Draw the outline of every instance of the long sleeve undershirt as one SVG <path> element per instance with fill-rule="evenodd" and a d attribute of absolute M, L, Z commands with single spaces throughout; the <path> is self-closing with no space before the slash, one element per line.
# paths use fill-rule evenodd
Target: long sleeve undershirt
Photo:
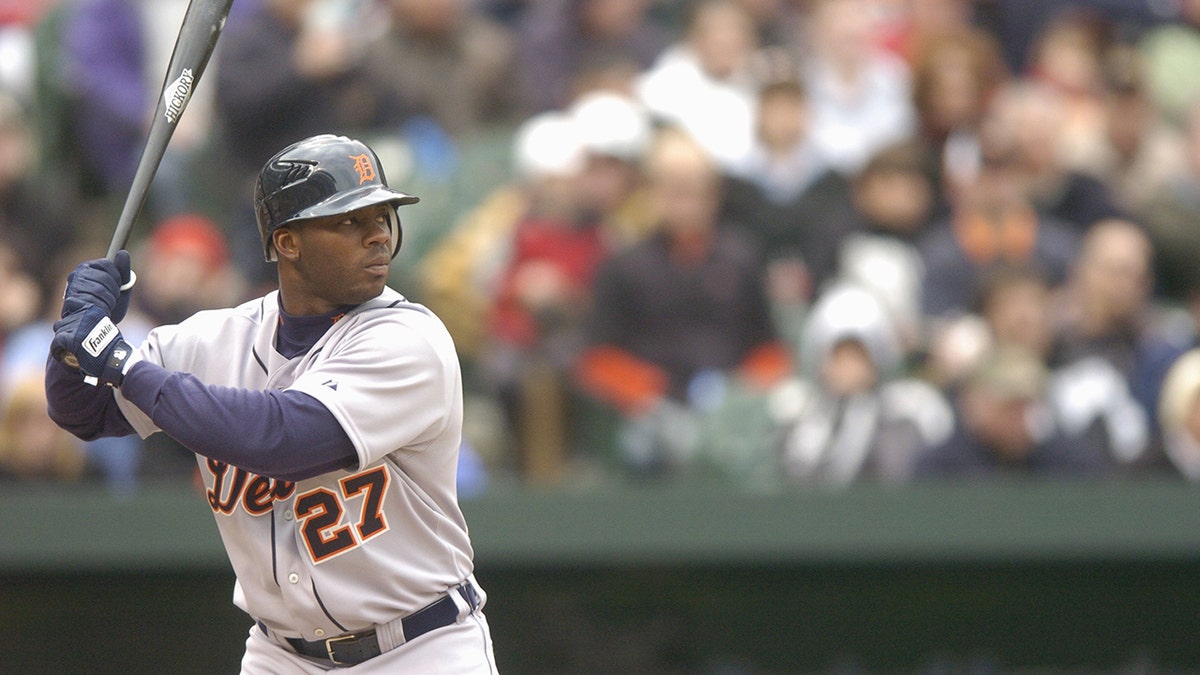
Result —
<path fill-rule="evenodd" d="M 353 465 L 357 460 L 357 453 L 345 431 L 325 406 L 307 394 L 294 391 L 249 389 L 206 385 L 188 373 L 169 371 L 144 360 L 131 367 L 122 386 L 122 394 L 150 417 L 160 429 L 196 453 L 266 476 L 288 480 L 299 480 Z"/>
<path fill-rule="evenodd" d="M 273 478 L 296 481 L 355 465 L 358 459 L 354 445 L 332 413 L 316 399 L 299 391 L 263 390 L 207 385 L 188 373 L 167 370 L 151 362 L 141 361 L 131 367 L 121 386 L 122 395 L 148 415 L 157 427 L 197 454 Z M 79 373 L 51 359 L 47 366 L 46 388 L 50 415 L 58 424 L 82 439 L 131 434 L 134 430 L 118 409 L 112 388 L 85 385 Z M 287 330 L 290 343 L 316 341 L 283 326 L 279 330 Z M 296 321 L 296 329 L 309 329 L 311 323 Z"/>

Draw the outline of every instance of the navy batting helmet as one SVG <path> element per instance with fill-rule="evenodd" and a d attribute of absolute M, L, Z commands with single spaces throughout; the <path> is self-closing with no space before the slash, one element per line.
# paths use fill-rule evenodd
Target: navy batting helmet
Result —
<path fill-rule="evenodd" d="M 255 209 L 266 261 L 276 260 L 271 234 L 280 227 L 309 219 L 341 214 L 376 204 L 389 204 L 392 224 L 393 258 L 400 248 L 402 233 L 397 207 L 419 201 L 417 197 L 389 188 L 377 155 L 365 143 L 345 137 L 326 134 L 304 139 L 283 149 L 268 161 L 259 174 L 255 188 Z"/>

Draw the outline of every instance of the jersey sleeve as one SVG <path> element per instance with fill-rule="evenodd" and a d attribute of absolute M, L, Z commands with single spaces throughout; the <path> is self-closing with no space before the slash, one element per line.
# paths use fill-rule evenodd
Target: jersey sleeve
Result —
<path fill-rule="evenodd" d="M 291 387 L 317 399 L 332 412 L 354 444 L 363 468 L 396 451 L 418 452 L 450 430 L 456 433 L 461 416 L 460 370 L 453 344 L 443 325 L 433 315 L 410 309 L 389 308 L 374 310 L 358 317 L 343 338 L 332 342 L 312 369 L 298 378 Z"/>

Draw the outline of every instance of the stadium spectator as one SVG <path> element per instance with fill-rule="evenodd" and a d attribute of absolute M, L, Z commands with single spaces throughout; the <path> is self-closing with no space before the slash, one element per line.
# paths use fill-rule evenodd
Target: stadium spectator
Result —
<path fill-rule="evenodd" d="M 657 122 L 680 127 L 692 135 L 717 162 L 722 171 L 745 158 L 752 145 L 754 123 L 753 119 L 757 88 L 753 70 L 753 56 L 759 47 L 758 35 L 752 18 L 743 7 L 732 0 L 704 0 L 695 7 L 689 19 L 685 37 L 667 48 L 650 68 L 640 76 L 635 86 L 636 95 Z"/>
<path fill-rule="evenodd" d="M 644 112 L 629 98 L 604 90 L 583 94 L 568 110 L 537 114 L 520 127 L 513 141 L 512 158 L 516 178 L 493 192 L 454 226 L 421 263 L 420 280 L 425 301 L 443 317 L 455 340 L 473 385 L 471 403 L 478 414 L 500 420 L 491 433 L 481 428 L 475 442 L 495 468 L 531 470 L 525 461 L 537 459 L 534 480 L 556 480 L 566 462 L 580 458 L 573 450 L 580 446 L 572 383 L 561 380 L 561 369 L 577 357 L 579 319 L 587 313 L 593 267 L 601 255 L 644 238 L 654 222 L 641 177 L 641 159 L 652 132 Z M 543 410 L 528 410 L 534 403 L 543 403 Z"/>
<path fill-rule="evenodd" d="M 946 35 L 959 34 L 973 27 L 974 13 L 973 3 L 969 0 L 909 0 L 902 3 L 893 3 L 898 6 L 881 23 L 878 40 L 881 46 L 912 64 L 926 43 L 938 40 Z"/>
<path fill-rule="evenodd" d="M 816 0 L 808 5 L 804 33 L 795 39 L 805 50 L 801 58 L 806 67 L 804 78 L 812 110 L 811 134 L 824 156 L 836 170 L 848 175 L 856 173 L 877 149 L 910 136 L 916 132 L 916 118 L 911 99 L 911 73 L 903 60 L 881 49 L 875 41 L 876 30 L 870 5 L 866 0 Z"/>
<path fill-rule="evenodd" d="M 924 270 L 917 243 L 933 219 L 936 192 L 930 168 L 931 161 L 923 145 L 916 141 L 904 141 L 878 151 L 853 180 L 851 196 L 857 223 L 855 231 L 843 240 L 838 250 L 837 275 L 870 289 L 883 303 L 897 332 L 905 359 L 911 358 L 923 339 L 923 317 L 921 311 L 921 287 Z"/>
<path fill-rule="evenodd" d="M 1187 140 L 1183 133 L 1167 121 L 1151 100 L 1147 88 L 1144 59 L 1135 47 L 1125 44 L 1116 44 L 1107 51 L 1102 62 L 1103 98 L 1105 145 L 1103 154 L 1092 167 L 1109 189 L 1119 209 L 1140 219 L 1157 206 L 1160 197 L 1170 201 L 1164 194 L 1176 177 L 1186 175 L 1188 170 Z"/>
<path fill-rule="evenodd" d="M 1039 357 L 1018 347 L 990 349 L 969 369 L 962 382 L 949 391 L 955 410 L 956 427 L 948 440 L 919 457 L 914 474 L 919 479 L 985 480 L 1007 477 L 1051 476 L 1061 478 L 1079 477 L 1092 471 L 1093 456 L 1080 453 L 1060 435 L 1047 408 L 1046 391 L 1048 372 Z"/>
<path fill-rule="evenodd" d="M 63 242 L 73 240 L 77 214 L 71 195 L 51 188 L 37 173 L 40 159 L 28 113 L 14 95 L 0 89 L 0 234 L 17 252 L 15 263 L 23 273 L 41 283 L 48 264 Z"/>
<path fill-rule="evenodd" d="M 583 321 L 589 312 L 593 274 L 607 252 L 602 226 L 582 205 L 585 152 L 577 123 L 566 113 L 548 112 L 534 116 L 521 129 L 516 142 L 518 156 L 525 162 L 521 172 L 529 177 L 530 199 L 527 210 L 517 220 L 495 282 L 489 315 L 488 339 L 480 361 L 505 410 L 509 429 L 516 441 L 516 460 L 522 476 L 535 482 L 557 482 L 564 474 L 574 439 L 570 437 L 571 406 L 568 376 L 583 347 Z"/>
<path fill-rule="evenodd" d="M 1187 352 L 1172 365 L 1164 381 L 1161 405 L 1157 416 L 1163 437 L 1163 448 L 1169 467 L 1192 483 L 1200 481 L 1200 349 L 1192 349 Z"/>
<path fill-rule="evenodd" d="M 945 192 L 961 182 L 968 180 L 977 167 L 980 126 L 986 113 L 989 97 L 1009 77 L 997 45 L 990 35 L 979 29 L 965 29 L 936 35 L 918 43 L 912 58 L 913 80 L 913 103 L 917 117 L 917 139 L 927 147 L 932 158 L 938 213 L 948 209 Z"/>
<path fill-rule="evenodd" d="M 1161 332 L 1151 299 L 1153 246 L 1142 228 L 1128 220 L 1107 220 L 1098 223 L 1083 241 L 1061 304 L 1056 313 L 1056 344 L 1054 361 L 1064 364 L 1085 356 L 1099 355 L 1115 365 L 1130 379 L 1131 387 L 1148 412 L 1155 412 L 1155 393 L 1161 384 L 1162 362 L 1174 360 L 1180 353 L 1170 335 Z"/>
<path fill-rule="evenodd" d="M 853 223 L 848 182 L 827 163 L 810 131 L 811 117 L 804 86 L 786 64 L 783 71 L 765 78 L 757 97 L 753 144 L 748 154 L 730 166 L 725 184 L 722 214 L 724 221 L 748 234 L 758 247 L 764 271 L 770 277 L 782 277 L 790 268 L 798 273 L 790 288 L 773 287 L 772 304 L 789 304 L 788 297 L 807 303 L 817 287 L 835 273 L 837 248 Z"/>
<path fill-rule="evenodd" d="M 38 316 L 46 295 L 32 276 L 24 270 L 21 260 L 21 249 L 5 237 L 0 235 L 0 345 L 4 345 L 12 333 L 16 331 Z"/>
<path fill-rule="evenodd" d="M 1150 28 L 1142 35 L 1137 44 L 1139 49 L 1147 58 L 1147 81 L 1151 97 L 1157 107 L 1171 123 L 1182 126 L 1186 124 L 1190 109 L 1200 88 L 1200 0 L 1180 0 L 1176 5 L 1177 19 Z"/>
<path fill-rule="evenodd" d="M 1154 438 L 1136 439 L 1137 429 L 1151 427 L 1158 416 L 1158 398 L 1167 369 L 1190 345 L 1163 329 L 1151 300 L 1153 248 L 1143 229 L 1130 221 L 1108 220 L 1095 224 L 1083 242 L 1060 307 L 1056 307 L 1055 345 L 1049 361 L 1060 373 L 1071 373 L 1064 385 L 1072 390 L 1063 400 L 1073 421 L 1071 428 L 1081 429 L 1100 416 L 1107 426 L 1107 445 L 1113 452 L 1115 460 L 1128 465 L 1140 459 Z M 1128 410 L 1128 403 L 1136 403 L 1136 412 Z"/>
<path fill-rule="evenodd" d="M 1103 149 L 1105 123 L 1103 105 L 1103 55 L 1114 41 L 1114 26 L 1098 11 L 1085 8 L 1062 11 L 1040 29 L 1031 47 L 1025 71 L 1028 78 L 1050 88 L 1058 96 L 1062 122 L 1055 127 L 1063 164 L 1069 168 L 1085 172 L 1093 169 Z"/>
<path fill-rule="evenodd" d="M 952 209 L 948 217 L 932 224 L 917 242 L 925 269 L 922 290 L 922 309 L 930 331 L 937 332 L 942 322 L 972 311 L 982 282 L 991 271 L 1003 266 L 1033 266 L 1043 273 L 1053 286 L 1062 283 L 1078 250 L 1079 234 L 1072 226 L 1037 210 L 1026 193 L 1016 148 L 1008 135 L 986 134 L 982 137 L 978 170 L 970 180 L 957 186 L 950 196 Z"/>
<path fill-rule="evenodd" d="M 462 356 L 469 360 L 476 360 L 485 343 L 487 310 L 499 271 L 509 251 L 517 222 L 531 209 L 541 182 L 539 176 L 560 165 L 562 158 L 571 154 L 569 145 L 521 144 L 528 134 L 518 128 L 510 152 L 512 180 L 491 191 L 481 202 L 472 206 L 420 263 L 419 280 L 422 298 L 444 319 Z M 631 99 L 602 90 L 584 94 L 568 109 L 543 118 L 533 117 L 521 126 L 525 130 L 539 119 L 560 119 L 566 114 L 576 126 L 577 138 L 569 142 L 579 144 L 585 176 L 577 182 L 582 207 L 603 225 L 606 246 L 623 246 L 643 238 L 653 225 L 641 175 L 641 160 L 652 130 L 643 110 Z"/>
<path fill-rule="evenodd" d="M 1067 363 L 1054 363 L 1055 315 L 1061 298 L 1055 297 L 1041 276 L 1031 270 L 1005 270 L 990 279 L 983 294 L 980 311 L 990 331 L 991 342 L 998 348 L 1021 348 L 1038 357 L 1049 370 L 1046 392 L 1046 409 L 1060 432 L 1064 443 L 1073 445 L 1078 456 L 1090 456 L 1089 466 L 1096 471 L 1124 472 L 1147 457 L 1154 439 L 1152 421 L 1132 395 L 1125 377 L 1114 365 L 1101 358 L 1083 358 Z"/>
<path fill-rule="evenodd" d="M 63 87 L 69 101 L 64 113 L 70 140 L 65 147 L 77 155 L 80 191 L 90 199 L 103 198 L 124 193 L 131 182 L 143 144 L 148 117 L 148 102 L 152 100 L 146 77 L 147 68 L 143 24 L 138 4 L 130 0 L 83 0 L 67 7 L 59 43 L 63 53 Z"/>
<path fill-rule="evenodd" d="M 625 89 L 636 75 L 650 67 L 670 42 L 669 33 L 650 16 L 651 0 L 542 0 L 523 7 L 515 23 L 516 60 L 521 96 L 521 109 L 528 114 L 564 108 L 584 92 L 615 80 L 618 89 Z"/>
<path fill-rule="evenodd" d="M 622 247 L 643 239 L 654 225 L 642 176 L 642 160 L 653 132 L 648 114 L 631 96 L 602 90 L 584 92 L 573 101 L 568 111 L 578 129 L 584 152 L 584 175 L 582 179 L 582 207 L 602 224 L 608 244 L 613 247 Z"/>
<path fill-rule="evenodd" d="M 515 178 L 492 191 L 460 217 L 419 263 L 418 278 L 420 296 L 441 318 L 454 338 L 460 356 L 464 361 L 464 371 L 469 374 L 487 343 L 487 319 L 494 284 L 509 247 L 517 223 L 529 209 L 535 188 L 535 176 L 523 173 L 533 167 L 518 158 L 514 147 Z"/>
<path fill-rule="evenodd" d="M 46 402 L 44 387 L 35 374 L 27 374 L 16 381 L 7 382 L 0 408 L 0 482 L 43 483 L 69 483 L 97 478 L 99 471 L 89 463 L 81 442 L 57 427 L 45 412 Z"/>
<path fill-rule="evenodd" d="M 182 213 L 167 218 L 155 226 L 135 256 L 141 285 L 134 297 L 130 310 L 152 325 L 177 323 L 200 310 L 221 307 L 240 300 L 245 294 L 242 281 L 232 263 L 226 239 L 217 225 L 207 217 L 197 213 Z"/>
<path fill-rule="evenodd" d="M 428 143 L 440 139 L 452 145 L 490 127 L 511 125 L 518 117 L 518 87 L 515 70 L 515 47 L 512 35 L 466 0 L 388 0 L 384 3 L 389 9 L 389 29 L 365 50 L 363 65 L 367 86 L 357 94 L 368 99 L 372 126 L 383 129 L 402 129 Z"/>
<path fill-rule="evenodd" d="M 1101 180 L 1068 165 L 1065 145 L 1067 132 L 1065 100 L 1060 92 L 1043 83 L 1026 79 L 1008 83 L 996 92 L 988 110 L 987 123 L 993 127 L 989 132 L 1008 138 L 1012 142 L 1022 188 L 1033 205 L 1043 213 L 1070 224 L 1081 233 L 1100 220 L 1122 216 L 1113 196 Z"/>
<path fill-rule="evenodd" d="M 1200 275 L 1197 275 L 1196 261 L 1200 255 L 1200 228 L 1195 227 L 1200 215 L 1200 102 L 1191 107 L 1184 130 L 1185 138 L 1182 149 L 1185 154 L 1185 162 L 1182 170 L 1167 177 L 1166 183 L 1144 204 L 1139 214 L 1140 222 L 1145 224 L 1155 250 L 1154 272 L 1156 277 L 1156 295 L 1165 300 L 1184 303 L 1193 301 L 1200 286 Z"/>
<path fill-rule="evenodd" d="M 954 412 L 941 393 L 927 382 L 904 374 L 903 347 L 886 307 L 869 291 L 851 283 L 837 283 L 820 294 L 807 320 L 800 362 L 803 377 L 792 382 L 791 390 L 774 393 L 774 407 L 783 429 L 782 467 L 789 480 L 804 484 L 843 486 L 862 481 L 898 484 L 910 481 L 919 457 L 947 440 L 954 425 Z"/>
<path fill-rule="evenodd" d="M 776 339 L 753 250 L 735 234 L 718 226 L 720 174 L 712 157 L 684 131 L 668 128 L 657 135 L 647 157 L 647 178 L 661 227 L 654 235 L 608 258 L 597 272 L 588 334 L 589 344 L 577 366 L 581 384 L 592 395 L 612 406 L 625 420 L 621 460 L 626 468 L 639 472 L 677 472 L 685 469 L 695 451 L 689 396 L 694 402 L 711 373 L 729 374 L 763 382 L 781 377 L 787 364 L 786 351 Z"/>

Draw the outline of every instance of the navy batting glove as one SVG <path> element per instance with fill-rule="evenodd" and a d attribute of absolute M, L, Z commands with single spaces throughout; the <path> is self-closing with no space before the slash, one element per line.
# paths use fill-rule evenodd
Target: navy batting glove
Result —
<path fill-rule="evenodd" d="M 120 322 L 126 314 L 129 304 L 131 291 L 135 277 L 131 269 L 130 256 L 127 251 L 121 250 L 115 256 L 115 261 L 104 258 L 87 261 L 77 266 L 68 277 L 61 316 L 64 318 L 89 307 L 98 307 L 115 322 Z"/>
<path fill-rule="evenodd" d="M 133 352 L 132 347 L 127 343 L 111 318 L 100 307 L 89 307 L 66 316 L 54 324 L 55 333 L 51 346 L 51 354 L 56 360 L 64 361 L 68 355 L 74 355 L 82 372 L 112 386 L 119 386 L 123 380 L 125 364 Z"/>

